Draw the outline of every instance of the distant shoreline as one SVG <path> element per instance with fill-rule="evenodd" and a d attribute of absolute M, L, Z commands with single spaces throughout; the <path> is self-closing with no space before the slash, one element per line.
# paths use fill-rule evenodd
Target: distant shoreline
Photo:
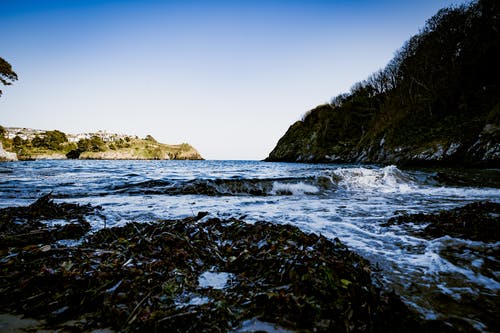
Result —
<path fill-rule="evenodd" d="M 193 147 L 187 143 L 175 144 L 168 144 L 160 143 L 149 134 L 144 138 L 123 134 L 115 134 L 102 131 L 91 133 L 67 134 L 57 130 L 47 131 L 27 128 L 5 127 L 0 126 L 0 161 L 37 160 L 85 159 L 100 160 L 203 160 L 201 154 Z"/>

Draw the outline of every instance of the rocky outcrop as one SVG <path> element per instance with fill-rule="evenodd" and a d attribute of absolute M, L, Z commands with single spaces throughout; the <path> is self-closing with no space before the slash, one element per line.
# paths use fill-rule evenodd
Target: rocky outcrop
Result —
<path fill-rule="evenodd" d="M 321 124 L 311 127 L 301 121 L 291 126 L 287 132 L 279 141 L 277 145 L 266 160 L 267 161 L 307 162 L 312 163 L 340 163 L 393 164 L 403 166 L 457 166 L 480 167 L 500 167 L 500 127 L 496 124 L 485 124 L 479 133 L 468 133 L 467 139 L 461 140 L 452 139 L 445 136 L 428 141 L 413 143 L 398 142 L 393 140 L 389 141 L 385 136 L 374 138 L 368 142 L 364 141 L 361 137 L 343 141 L 333 141 L 329 143 L 321 142 L 325 129 Z"/>
<path fill-rule="evenodd" d="M 4 150 L 2 142 L 0 140 L 0 161 L 16 161 L 18 160 L 17 155 L 16 153 L 9 152 L 5 150 Z"/>
<path fill-rule="evenodd" d="M 445 136 L 430 141 L 417 144 L 409 145 L 393 143 L 389 144 L 385 143 L 383 138 L 378 142 L 376 141 L 365 147 L 361 145 L 355 148 L 351 153 L 350 157 L 353 162 L 373 163 L 407 165 L 438 166 L 438 165 L 451 166 L 496 167 L 500 165 L 500 126 L 492 124 L 486 124 L 479 133 L 470 133 L 466 139 L 460 140 L 452 139 Z"/>

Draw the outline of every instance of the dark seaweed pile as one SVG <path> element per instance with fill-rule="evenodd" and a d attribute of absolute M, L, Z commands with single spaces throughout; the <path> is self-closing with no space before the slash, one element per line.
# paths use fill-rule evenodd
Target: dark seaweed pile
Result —
<path fill-rule="evenodd" d="M 403 224 L 407 223 L 428 224 L 423 230 L 417 230 L 412 232 L 415 236 L 430 239 L 438 238 L 447 235 L 452 237 L 487 242 L 496 242 L 500 241 L 500 204 L 492 202 L 476 202 L 461 207 L 449 210 L 443 210 L 435 214 L 404 214 L 391 218 L 385 225 Z"/>
<path fill-rule="evenodd" d="M 373 332 L 429 329 L 432 325 L 444 329 L 444 325 L 436 323 L 421 323 L 418 317 L 407 308 L 395 294 L 382 291 L 372 283 L 370 263 L 348 250 L 338 239 L 331 241 L 321 236 L 301 232 L 298 228 L 287 225 L 281 226 L 262 222 L 251 225 L 235 219 L 223 220 L 205 217 L 206 213 L 200 213 L 197 217 L 151 223 L 130 223 L 125 226 L 102 230 L 85 238 L 81 245 L 73 247 L 54 244 L 52 240 L 25 242 L 20 246 L 2 244 L 3 249 L 0 261 L 0 313 L 20 314 L 41 320 L 39 328 L 75 332 L 107 327 L 119 331 L 224 332 L 237 329 L 243 321 L 256 318 L 294 331 L 339 332 Z M 200 285 L 199 278 L 206 272 L 227 273 L 229 278 L 223 289 Z M 82 208 L 45 200 L 31 206 L 43 211 L 43 205 L 56 216 L 61 212 L 73 211 L 77 216 Z M 29 226 L 33 216 L 20 210 Z M 17 231 L 13 227 L 2 232 L 2 236 Z M 8 216 L 12 210 L 3 210 L 3 216 Z M 7 224 L 2 216 L 2 225 Z"/>
<path fill-rule="evenodd" d="M 32 204 L 26 207 L 11 207 L 0 209 L 0 250 L 4 249 L 9 246 L 19 246 L 44 242 L 45 243 L 62 239 L 79 239 L 90 230 L 90 224 L 86 221 L 85 216 L 90 214 L 94 214 L 98 212 L 101 207 L 93 207 L 89 205 L 80 205 L 68 203 L 54 203 L 50 193 L 41 197 Z M 41 221 L 57 219 L 63 220 L 67 223 L 50 227 Z"/>

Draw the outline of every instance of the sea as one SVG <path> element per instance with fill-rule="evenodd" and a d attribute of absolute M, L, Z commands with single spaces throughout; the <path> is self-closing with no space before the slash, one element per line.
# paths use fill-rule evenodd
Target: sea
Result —
<path fill-rule="evenodd" d="M 142 222 L 183 218 L 207 211 L 210 217 L 241 219 L 249 223 L 260 221 L 294 225 L 306 232 L 320 234 L 331 239 L 338 238 L 351 249 L 371 262 L 374 270 L 373 278 L 376 283 L 399 294 L 407 304 L 428 319 L 463 319 L 479 331 L 495 331 L 483 321 L 486 306 L 498 306 L 500 286 L 500 263 L 497 258 L 500 250 L 500 242 L 486 243 L 445 236 L 434 240 L 426 240 L 412 236 L 410 231 L 426 227 L 420 224 L 386 225 L 387 220 L 396 215 L 406 213 L 430 213 L 462 206 L 468 203 L 485 200 L 500 203 L 500 170 L 420 169 L 402 169 L 392 166 L 280 163 L 255 161 L 148 161 L 47 160 L 7 163 L 0 163 L 0 208 L 30 204 L 43 195 L 51 193 L 55 201 L 102 206 L 100 213 L 88 218 L 94 231 L 107 227 L 119 226 L 131 221 Z M 66 222 L 54 220 L 46 222 L 56 224 Z"/>

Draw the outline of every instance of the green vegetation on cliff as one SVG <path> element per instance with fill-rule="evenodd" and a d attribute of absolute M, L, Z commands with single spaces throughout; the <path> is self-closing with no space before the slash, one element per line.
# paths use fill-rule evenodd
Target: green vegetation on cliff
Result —
<path fill-rule="evenodd" d="M 336 96 L 330 104 L 322 105 L 308 112 L 303 119 L 292 125 L 270 154 L 267 161 L 345 162 L 415 164 L 444 164 L 497 165 L 500 160 L 500 86 L 497 74 L 500 70 L 500 18 L 498 14 L 500 7 L 497 1 L 481 0 L 465 5 L 441 10 L 429 20 L 421 31 L 407 41 L 385 68 L 353 86 L 350 93 Z"/>
<path fill-rule="evenodd" d="M 69 153 L 68 158 L 93 159 L 124 159 L 163 160 L 167 159 L 184 160 L 198 160 L 202 159 L 201 155 L 191 146 L 186 143 L 178 145 L 168 145 L 157 142 L 152 136 L 148 135 L 145 139 L 127 137 L 110 143 L 104 143 L 102 140 L 95 136 L 90 139 L 85 139 L 85 142 L 78 142 L 78 149 Z M 78 153 L 78 157 L 73 157 L 70 155 Z"/>
<path fill-rule="evenodd" d="M 113 134 L 102 132 L 88 134 L 77 136 L 72 135 L 70 141 L 67 134 L 57 130 L 44 131 L 25 129 L 9 134 L 9 130 L 0 126 L 0 141 L 6 151 L 16 153 L 19 160 L 43 159 L 128 159 L 183 159 L 198 160 L 203 158 L 193 147 L 186 143 L 178 145 L 170 145 L 159 143 L 150 135 L 143 139 L 137 137 Z"/>

